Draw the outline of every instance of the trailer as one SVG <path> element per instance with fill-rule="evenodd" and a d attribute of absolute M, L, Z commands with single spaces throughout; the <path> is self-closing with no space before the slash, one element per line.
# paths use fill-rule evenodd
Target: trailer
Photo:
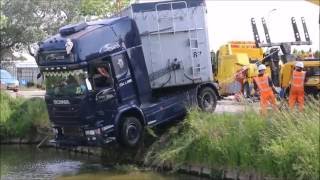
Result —
<path fill-rule="evenodd" d="M 116 15 L 122 17 L 127 16 L 133 19 L 136 23 L 139 30 L 142 46 L 152 89 L 159 88 L 192 84 L 210 81 L 213 81 L 212 72 L 212 68 L 210 60 L 210 54 L 206 18 L 206 11 L 205 2 L 200 0 L 189 0 L 185 1 L 180 1 L 158 2 L 138 4 L 133 4 L 129 7 Z"/>

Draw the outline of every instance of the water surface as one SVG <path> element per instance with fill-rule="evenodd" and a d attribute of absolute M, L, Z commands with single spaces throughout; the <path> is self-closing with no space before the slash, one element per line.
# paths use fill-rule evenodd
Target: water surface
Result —
<path fill-rule="evenodd" d="M 24 145 L 1 145 L 0 163 L 1 167 L 0 178 L 2 180 L 52 179 L 63 180 L 85 180 L 89 179 L 102 180 L 108 179 L 109 180 L 184 180 L 200 180 L 201 178 L 192 176 L 184 175 L 158 173 L 150 170 L 142 170 L 133 165 L 103 165 L 108 163 L 97 157 L 74 153 L 66 151 L 58 150 L 51 148 L 38 149 L 34 146 Z"/>

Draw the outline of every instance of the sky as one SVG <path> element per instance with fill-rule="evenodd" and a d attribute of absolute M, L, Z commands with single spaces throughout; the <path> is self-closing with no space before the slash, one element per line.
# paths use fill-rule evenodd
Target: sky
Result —
<path fill-rule="evenodd" d="M 319 6 L 312 4 L 312 3 L 300 0 L 264 1 L 224 1 L 206 0 L 208 13 L 207 16 L 210 48 L 216 50 L 220 47 L 219 46 L 229 41 L 236 40 L 249 40 L 254 41 L 253 36 L 250 18 L 255 18 L 261 40 L 265 40 L 264 33 L 262 28 L 261 17 L 265 17 L 270 36 L 272 42 L 290 42 L 295 40 L 291 23 L 291 17 L 295 17 L 302 40 L 305 40 L 301 21 L 301 17 L 304 17 L 306 22 L 310 37 L 313 43 L 312 50 L 319 50 Z M 310 46 L 298 46 L 297 49 L 309 50 Z"/>
<path fill-rule="evenodd" d="M 303 0 L 277 0 L 262 1 L 258 0 L 244 1 L 240 0 L 236 1 L 224 0 L 206 0 L 207 10 L 207 19 L 209 38 L 210 49 L 217 50 L 222 45 L 233 40 L 254 41 L 250 20 L 253 16 L 256 20 L 261 40 L 265 40 L 261 22 L 261 17 L 265 17 L 272 43 L 273 42 L 290 42 L 295 40 L 291 23 L 291 17 L 296 17 L 298 28 L 303 41 L 305 40 L 301 22 L 301 17 L 305 18 L 310 37 L 313 43 L 312 46 L 301 46 L 292 48 L 308 50 L 311 47 L 314 51 L 319 49 L 319 6 Z M 139 0 L 139 2 L 145 2 L 156 1 L 158 0 Z"/>

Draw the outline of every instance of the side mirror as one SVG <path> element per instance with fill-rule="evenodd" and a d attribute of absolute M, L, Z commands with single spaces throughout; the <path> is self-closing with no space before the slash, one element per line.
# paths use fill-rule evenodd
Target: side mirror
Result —
<path fill-rule="evenodd" d="M 28 50 L 30 55 L 34 57 L 36 56 L 39 48 L 39 45 L 37 43 L 33 43 L 33 44 L 28 45 Z"/>

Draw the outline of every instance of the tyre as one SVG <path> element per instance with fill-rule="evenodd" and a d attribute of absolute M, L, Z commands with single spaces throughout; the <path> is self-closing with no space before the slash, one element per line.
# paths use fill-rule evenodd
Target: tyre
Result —
<path fill-rule="evenodd" d="M 142 142 L 143 138 L 143 131 L 144 133 L 143 127 L 141 123 L 138 118 L 134 117 L 135 116 L 132 116 L 128 117 L 124 117 L 120 130 L 121 130 L 120 135 L 120 144 L 126 147 L 136 147 Z"/>
<path fill-rule="evenodd" d="M 199 106 L 201 110 L 208 112 L 213 112 L 215 110 L 217 103 L 217 96 L 215 92 L 212 88 L 208 87 L 205 87 L 199 90 L 201 91 L 198 94 L 198 106 Z"/>

